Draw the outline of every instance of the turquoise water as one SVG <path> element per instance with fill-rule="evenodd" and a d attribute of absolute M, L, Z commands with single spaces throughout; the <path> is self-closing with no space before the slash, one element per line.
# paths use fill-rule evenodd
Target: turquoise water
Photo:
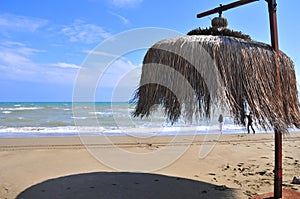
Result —
<path fill-rule="evenodd" d="M 205 122 L 194 124 L 187 124 L 181 120 L 173 126 L 166 120 L 163 111 L 158 111 L 148 119 L 133 118 L 131 114 L 134 109 L 134 105 L 127 103 L 113 103 L 107 102 L 87 103 L 57 102 L 37 102 L 13 103 L 0 103 L 0 137 L 30 137 L 53 136 L 66 136 L 91 135 L 131 135 L 136 134 L 159 135 L 167 135 L 181 133 L 194 133 L 201 134 L 210 131 L 218 133 L 217 125 Z M 245 132 L 244 127 L 234 126 L 230 118 L 225 118 L 224 132 Z"/>

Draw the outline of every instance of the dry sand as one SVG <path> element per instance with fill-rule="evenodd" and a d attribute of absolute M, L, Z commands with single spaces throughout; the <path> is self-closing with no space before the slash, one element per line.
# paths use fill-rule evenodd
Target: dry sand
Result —
<path fill-rule="evenodd" d="M 180 198 L 247 198 L 251 195 L 273 192 L 274 137 L 272 133 L 266 134 L 243 134 L 221 135 L 217 143 L 206 157 L 202 159 L 198 158 L 200 148 L 209 146 L 214 143 L 210 141 L 203 142 L 205 136 L 197 136 L 190 147 L 180 158 L 176 158 L 172 164 L 151 172 L 134 172 L 118 171 L 103 164 L 91 155 L 78 137 L 66 138 L 34 138 L 0 139 L 0 199 L 11 198 L 94 198 Z M 98 152 L 103 154 L 115 148 L 119 148 L 131 153 L 155 153 L 167 146 L 172 138 L 168 137 L 141 138 L 125 137 L 111 137 L 112 145 L 97 143 L 97 139 L 88 147 L 97 148 Z M 300 133 L 292 133 L 283 139 L 283 178 L 284 188 L 300 191 L 300 185 L 291 184 L 293 176 L 300 176 Z M 192 137 L 186 137 L 184 141 L 172 143 L 173 150 L 188 146 Z M 163 153 L 157 161 L 162 161 L 169 157 L 170 153 Z M 128 164 L 135 164 L 134 160 L 128 158 Z M 151 160 L 136 164 L 151 164 Z M 128 157 L 113 157 L 119 159 Z"/>

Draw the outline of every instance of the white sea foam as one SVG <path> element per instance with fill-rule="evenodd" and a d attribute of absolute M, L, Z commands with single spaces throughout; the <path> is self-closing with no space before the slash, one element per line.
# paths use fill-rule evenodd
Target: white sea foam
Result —
<path fill-rule="evenodd" d="M 84 120 L 88 118 L 89 117 L 73 117 L 75 116 L 71 117 L 73 119 Z"/>
<path fill-rule="evenodd" d="M 94 115 L 113 115 L 113 112 L 89 112 L 89 114 Z"/>
<path fill-rule="evenodd" d="M 220 134 L 218 128 L 209 126 L 197 126 L 175 127 L 155 127 L 151 128 L 147 127 L 131 127 L 127 128 L 111 127 L 106 128 L 99 126 L 65 126 L 63 127 L 4 127 L 0 128 L 0 137 L 19 137 L 23 136 L 28 137 L 54 136 L 63 136 L 94 135 L 117 136 L 136 136 L 144 138 L 154 136 L 181 135 L 216 134 Z M 239 133 L 246 133 L 245 129 L 241 127 L 233 125 L 227 125 L 229 126 L 224 126 L 223 131 L 224 134 Z"/>
<path fill-rule="evenodd" d="M 0 110 L 9 111 L 17 111 L 30 110 L 34 110 L 43 109 L 43 107 L 17 107 L 15 108 L 0 108 Z"/>

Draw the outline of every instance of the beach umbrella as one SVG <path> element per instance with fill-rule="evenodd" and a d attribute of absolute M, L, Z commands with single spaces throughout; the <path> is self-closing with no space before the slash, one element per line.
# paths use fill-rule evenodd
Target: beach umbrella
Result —
<path fill-rule="evenodd" d="M 271 46 L 250 40 L 249 36 L 245 35 L 241 33 L 228 30 L 218 30 L 213 27 L 209 29 L 197 29 L 189 32 L 187 36 L 176 37 L 160 41 L 151 47 L 146 54 L 144 59 L 140 86 L 136 94 L 137 104 L 134 114 L 136 116 L 148 116 L 153 110 L 154 105 L 161 104 L 164 108 L 170 121 L 175 122 L 182 114 L 191 119 L 191 114 L 196 115 L 198 111 L 200 116 L 210 117 L 210 110 L 213 105 L 213 101 L 220 102 L 219 106 L 228 107 L 237 124 L 244 124 L 247 103 L 258 124 L 265 129 L 269 129 L 274 126 L 285 131 L 288 126 L 293 126 L 300 127 L 300 116 L 298 102 L 296 80 L 293 61 L 285 54 L 280 52 L 279 60 L 281 67 L 281 80 L 285 83 L 281 85 L 282 96 L 281 97 L 276 84 L 277 80 L 275 63 L 276 55 Z M 195 91 L 196 96 L 191 96 L 187 94 L 182 83 L 177 81 L 177 73 L 171 74 L 169 70 L 159 70 L 159 65 L 166 65 L 178 72 L 185 78 Z M 221 79 L 217 79 L 215 83 L 223 86 L 223 92 L 214 92 L 215 96 L 211 96 L 211 92 L 207 87 L 206 79 L 213 79 L 217 72 L 220 74 Z M 164 82 L 171 81 L 167 84 L 179 89 L 183 98 L 181 102 L 171 89 L 167 88 L 163 85 L 155 84 L 162 77 Z M 209 67 L 210 72 L 202 75 L 201 72 L 208 67 L 206 63 L 202 63 L 201 57 L 206 62 L 207 57 L 202 57 L 200 53 L 207 53 L 214 61 Z M 224 20 L 224 18 L 217 18 L 212 21 L 219 20 Z M 216 36 L 206 36 L 207 33 L 215 35 Z M 181 108 L 184 101 L 185 109 Z M 190 57 L 189 60 L 181 56 Z M 207 78 L 208 74 L 213 77 Z M 154 82 L 148 84 L 145 82 Z M 202 77 L 206 74 L 206 78 Z"/>
<path fill-rule="evenodd" d="M 219 17 L 212 20 L 212 27 L 207 29 L 196 29 L 189 32 L 187 36 L 183 36 L 162 40 L 152 46 L 147 52 L 144 58 L 140 84 L 135 97 L 137 103 L 133 116 L 148 116 L 154 111 L 158 104 L 162 105 L 170 121 L 175 123 L 182 114 L 189 120 L 195 115 L 210 117 L 212 107 L 216 105 L 226 108 L 230 111 L 236 124 L 245 124 L 245 117 L 246 109 L 250 109 L 257 124 L 264 129 L 271 129 L 275 127 L 279 130 L 284 131 L 293 126 L 300 127 L 300 117 L 298 96 L 296 79 L 293 61 L 284 53 L 280 51 L 278 58 L 281 71 L 281 89 L 277 88 L 276 53 L 270 45 L 254 41 L 247 35 L 224 28 L 219 28 L 220 24 L 227 24 L 226 19 Z M 178 75 L 182 75 L 193 88 L 195 96 L 189 95 L 182 82 L 178 82 Z M 169 66 L 170 70 L 162 70 L 159 66 Z M 206 55 L 212 58 L 212 62 L 208 63 Z M 209 80 L 218 85 L 207 85 Z M 207 86 L 216 86 L 215 92 Z M 173 91 L 176 87 L 179 90 L 176 95 Z M 160 80 L 169 86 L 160 85 Z"/>
<path fill-rule="evenodd" d="M 275 129 L 275 135 L 281 136 L 282 131 L 285 134 L 290 126 L 300 128 L 300 113 L 296 79 L 293 61 L 283 52 L 278 50 L 277 35 L 272 38 L 272 46 L 252 40 L 249 36 L 237 31 L 227 30 L 227 20 L 221 17 L 222 11 L 256 0 L 249 0 L 241 1 L 200 14 L 199 17 L 218 12 L 220 16 L 212 20 L 212 27 L 204 29 L 199 28 L 191 31 L 185 36 L 166 39 L 156 43 L 148 50 L 144 58 L 140 85 L 136 92 L 134 99 L 136 106 L 133 115 L 137 117 L 143 117 L 148 116 L 157 109 L 158 105 L 162 106 L 169 121 L 176 122 L 180 117 L 184 117 L 187 121 L 191 121 L 195 118 L 211 118 L 216 108 L 230 111 L 235 123 L 245 125 L 245 114 L 247 110 L 251 111 L 256 125 L 266 130 Z M 281 197 L 281 137 L 279 141 L 279 152 L 275 150 L 275 160 L 280 168 L 276 168 L 279 174 L 275 174 L 275 193 L 276 198 Z M 276 23 L 276 14 L 274 22 L 274 8 L 276 9 L 276 1 L 268 0 L 271 23 L 271 33 L 278 30 L 273 28 Z"/>
<path fill-rule="evenodd" d="M 207 29 L 199 29 L 191 31 L 188 36 L 175 37 L 158 42 L 149 49 L 144 58 L 140 86 L 136 94 L 137 103 L 134 115 L 143 117 L 149 115 L 154 111 L 157 104 L 162 105 L 170 121 L 173 122 L 177 121 L 180 116 L 184 115 L 188 120 L 197 115 L 209 118 L 212 114 L 211 110 L 213 106 L 220 106 L 229 110 L 234 118 L 235 123 L 240 124 L 245 124 L 245 117 L 246 109 L 250 109 L 255 119 L 256 123 L 265 129 L 270 129 L 275 126 L 279 129 L 284 131 L 290 126 L 300 127 L 300 117 L 297 93 L 297 87 L 293 61 L 281 51 L 279 55 L 279 61 L 281 68 L 281 80 L 285 83 L 281 85 L 282 96 L 277 88 L 277 79 L 275 63 L 276 55 L 271 46 L 250 40 L 249 37 L 238 32 L 226 30 L 213 30 L 214 27 Z M 189 91 L 185 89 L 183 82 L 177 81 L 179 74 L 183 76 L 185 80 L 189 83 L 195 92 L 195 96 L 189 95 Z M 207 64 L 208 61 L 205 53 L 211 57 L 213 62 Z M 171 67 L 171 69 L 162 70 L 159 65 Z M 212 90 L 208 86 L 215 86 L 216 88 Z M 164 85 L 154 83 L 162 81 Z M 218 91 L 217 85 L 223 86 Z M 178 89 L 178 92 L 174 93 L 174 88 Z M 206 35 L 207 32 L 216 36 Z M 222 18 L 216 20 L 225 20 Z"/>

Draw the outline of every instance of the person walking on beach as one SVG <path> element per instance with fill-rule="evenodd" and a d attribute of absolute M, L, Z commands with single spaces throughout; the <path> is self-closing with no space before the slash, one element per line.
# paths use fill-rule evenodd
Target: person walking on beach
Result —
<path fill-rule="evenodd" d="M 223 123 L 224 125 L 224 119 L 222 114 L 220 114 L 218 119 L 220 131 L 222 134 Z"/>
<path fill-rule="evenodd" d="M 252 113 L 250 111 L 249 115 L 245 115 L 247 116 L 248 124 L 247 125 L 248 135 L 250 132 L 250 126 L 253 132 L 254 135 L 255 133 L 255 131 L 253 127 Z"/>

